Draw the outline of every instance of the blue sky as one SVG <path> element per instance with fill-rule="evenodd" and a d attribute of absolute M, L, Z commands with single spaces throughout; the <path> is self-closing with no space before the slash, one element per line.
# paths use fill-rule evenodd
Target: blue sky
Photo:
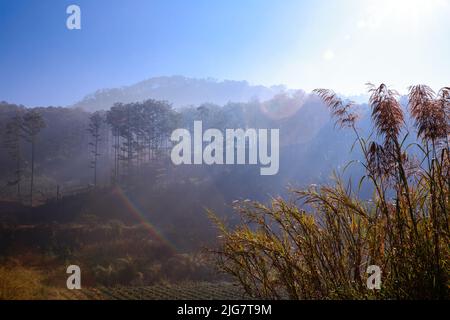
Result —
<path fill-rule="evenodd" d="M 450 0 L 326 0 L 320 1 L 276 0 L 41 0 L 0 0 L 0 100 L 29 105 L 70 105 L 96 89 L 128 85 L 154 76 L 169 75 L 182 75 L 193 77 L 240 80 L 247 80 L 251 83 L 268 85 L 285 84 L 289 87 L 310 90 L 317 87 L 329 87 L 346 94 L 362 94 L 366 82 L 385 82 L 404 92 L 409 84 L 428 83 L 435 89 L 450 84 Z M 66 26 L 66 6 L 77 3 L 81 9 L 82 30 L 68 30 Z"/>

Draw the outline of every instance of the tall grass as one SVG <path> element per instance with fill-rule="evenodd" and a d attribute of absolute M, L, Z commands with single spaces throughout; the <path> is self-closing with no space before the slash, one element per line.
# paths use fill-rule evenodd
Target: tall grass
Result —
<path fill-rule="evenodd" d="M 406 116 L 399 102 L 398 94 L 383 84 L 377 87 L 369 84 L 374 140 L 362 138 L 357 126 L 357 117 L 352 103 L 343 101 L 331 90 L 319 89 L 313 91 L 326 103 L 340 128 L 352 129 L 363 156 L 361 163 L 366 172 L 359 182 L 359 186 L 365 181 L 373 186 L 373 198 L 366 202 L 357 195 L 359 190 L 337 176 L 333 185 L 313 186 L 305 190 L 293 190 L 293 199 L 288 201 L 280 198 L 273 199 L 270 205 L 250 201 L 236 203 L 236 210 L 242 218 L 242 223 L 232 230 L 211 211 L 210 215 L 220 230 L 221 245 L 216 252 L 218 268 L 236 278 L 250 296 L 259 298 L 320 299 L 448 299 L 450 280 L 449 249 L 450 171 L 448 134 L 449 125 L 450 88 L 443 88 L 436 94 L 428 87 L 423 85 L 410 87 L 408 110 L 415 123 L 418 144 L 406 145 L 408 133 L 405 123 Z M 382 271 L 381 290 L 368 290 L 366 268 L 371 265 L 378 265 Z M 411 151 L 414 147 L 421 152 L 419 157 Z"/>

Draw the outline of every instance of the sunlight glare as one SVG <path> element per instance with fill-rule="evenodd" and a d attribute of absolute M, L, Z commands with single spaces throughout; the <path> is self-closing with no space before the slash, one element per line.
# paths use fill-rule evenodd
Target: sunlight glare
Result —
<path fill-rule="evenodd" d="M 370 0 L 366 0 L 365 11 L 363 18 L 358 21 L 358 28 L 366 28 L 374 30 L 386 25 L 395 25 L 396 27 L 403 26 L 407 28 L 413 25 L 420 25 L 422 26 L 426 19 L 431 18 L 432 16 L 438 9 L 449 6 L 449 0 Z"/>

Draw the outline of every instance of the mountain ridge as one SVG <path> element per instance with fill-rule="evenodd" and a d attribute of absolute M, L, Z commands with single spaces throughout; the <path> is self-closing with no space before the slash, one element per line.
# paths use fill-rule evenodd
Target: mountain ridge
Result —
<path fill-rule="evenodd" d="M 211 103 L 223 105 L 229 102 L 247 102 L 254 99 L 261 100 L 268 100 L 281 93 L 292 91 L 283 85 L 278 85 L 269 87 L 261 85 L 251 85 L 246 81 L 224 80 L 221 81 L 210 78 L 203 79 L 180 76 L 162 76 L 147 79 L 131 85 L 118 88 L 113 88 L 101 89 L 87 95 L 81 100 L 70 107 L 79 108 L 89 111 L 105 110 L 110 108 L 116 102 L 127 103 L 141 101 L 148 99 L 163 100 L 170 102 L 176 108 L 192 105 L 199 105 L 205 103 Z"/>

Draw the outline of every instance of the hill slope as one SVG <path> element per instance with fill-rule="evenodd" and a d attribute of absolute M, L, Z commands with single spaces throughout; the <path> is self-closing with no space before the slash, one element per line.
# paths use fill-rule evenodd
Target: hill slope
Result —
<path fill-rule="evenodd" d="M 173 104 L 176 108 L 189 105 L 198 105 L 204 103 L 213 103 L 221 105 L 231 102 L 246 102 L 253 99 L 267 100 L 271 98 L 275 95 L 286 90 L 283 86 L 264 87 L 266 86 L 254 86 L 245 81 L 218 81 L 211 79 L 196 79 L 179 76 L 172 76 L 170 77 L 157 77 L 142 81 L 136 84 L 119 88 L 103 89 L 88 95 L 73 106 L 89 111 L 94 111 L 108 109 L 116 102 L 121 102 L 125 103 L 141 101 L 148 99 L 165 100 Z"/>

